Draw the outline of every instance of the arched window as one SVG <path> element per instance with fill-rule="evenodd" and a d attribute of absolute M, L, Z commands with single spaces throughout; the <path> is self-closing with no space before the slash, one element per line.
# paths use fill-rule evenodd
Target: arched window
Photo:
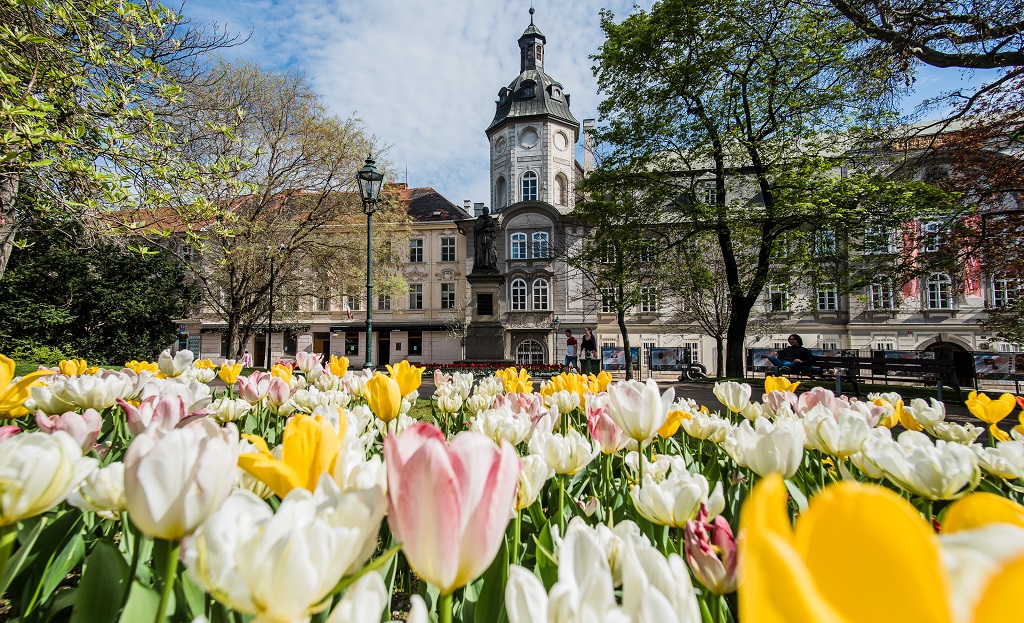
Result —
<path fill-rule="evenodd" d="M 495 204 L 498 210 L 506 206 L 506 198 L 507 194 L 506 185 L 506 179 L 501 175 L 497 180 L 495 186 Z"/>
<path fill-rule="evenodd" d="M 952 309 L 952 283 L 949 274 L 945 273 L 934 273 L 928 276 L 927 285 L 927 303 L 929 309 Z"/>
<path fill-rule="evenodd" d="M 549 234 L 546 232 L 536 232 L 532 234 L 533 250 L 533 258 L 545 258 L 549 257 Z"/>
<path fill-rule="evenodd" d="M 521 201 L 536 201 L 538 197 L 538 181 L 537 174 L 532 171 L 527 171 L 522 175 L 521 182 Z"/>
<path fill-rule="evenodd" d="M 566 176 L 560 173 L 555 176 L 555 200 L 557 204 L 563 206 L 568 205 L 568 182 Z"/>
<path fill-rule="evenodd" d="M 519 344 L 516 350 L 516 362 L 521 365 L 528 364 L 541 364 L 545 363 L 545 354 L 543 345 L 534 340 L 525 340 Z"/>
<path fill-rule="evenodd" d="M 546 279 L 541 278 L 533 281 L 533 311 L 545 311 L 549 310 L 549 285 Z"/>
<path fill-rule="evenodd" d="M 518 278 L 512 281 L 510 288 L 510 309 L 513 311 L 527 311 L 527 284 L 522 278 Z"/>
<path fill-rule="evenodd" d="M 527 259 L 527 237 L 526 233 L 519 232 L 511 234 L 511 248 L 510 259 Z"/>

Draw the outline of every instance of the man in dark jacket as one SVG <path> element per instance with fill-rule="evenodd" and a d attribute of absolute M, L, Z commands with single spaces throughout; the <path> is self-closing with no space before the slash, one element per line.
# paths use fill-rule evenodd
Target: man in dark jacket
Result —
<path fill-rule="evenodd" d="M 812 365 L 816 356 L 808 349 L 803 346 L 802 338 L 798 334 L 793 334 L 788 337 L 789 346 L 768 356 L 767 360 L 774 366 L 776 374 L 790 371 L 808 374 L 818 374 L 822 372 L 821 368 Z"/>

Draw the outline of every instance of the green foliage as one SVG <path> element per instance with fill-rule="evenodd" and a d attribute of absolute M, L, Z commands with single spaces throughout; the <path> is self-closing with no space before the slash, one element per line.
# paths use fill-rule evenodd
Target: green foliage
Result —
<path fill-rule="evenodd" d="M 100 240 L 92 244 L 82 242 L 82 230 L 74 225 L 40 217 L 27 228 L 27 244 L 14 250 L 8 270 L 0 280 L 0 352 L 15 353 L 16 360 L 48 365 L 72 355 L 85 358 L 95 363 L 121 364 L 132 359 L 151 359 L 176 338 L 175 319 L 187 315 L 195 299 L 194 289 L 186 282 L 183 269 L 165 253 L 141 254 L 125 249 L 114 240 Z"/>

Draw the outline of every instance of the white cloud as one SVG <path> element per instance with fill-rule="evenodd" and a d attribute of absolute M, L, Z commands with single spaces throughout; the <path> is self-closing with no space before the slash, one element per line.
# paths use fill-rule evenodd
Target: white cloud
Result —
<path fill-rule="evenodd" d="M 200 21 L 217 22 L 238 33 L 252 31 L 250 40 L 229 53 L 258 62 L 269 70 L 292 69 L 304 72 L 335 114 L 359 116 L 370 131 L 391 147 L 385 158 L 394 164 L 393 178 L 403 182 L 407 166 L 410 186 L 432 186 L 457 205 L 463 200 L 488 201 L 488 147 L 484 131 L 493 117 L 497 91 L 519 75 L 518 39 L 529 23 L 528 2 L 392 0 L 372 2 L 297 0 L 288 3 L 265 0 L 196 0 L 185 5 L 185 12 Z M 603 42 L 598 3 L 586 1 L 537 0 L 535 23 L 547 38 L 545 69 L 572 97 L 572 111 L 579 120 L 596 117 L 599 100 L 590 57 Z M 616 0 L 602 3 L 620 17 L 632 12 L 632 0 Z"/>

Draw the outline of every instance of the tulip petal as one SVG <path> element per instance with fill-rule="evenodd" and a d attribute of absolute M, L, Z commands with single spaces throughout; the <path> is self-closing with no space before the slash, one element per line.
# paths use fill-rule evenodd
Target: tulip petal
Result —
<path fill-rule="evenodd" d="M 964 497 L 950 505 L 945 513 L 942 525 L 943 533 L 949 533 L 979 528 L 991 523 L 1005 523 L 1024 528 L 1024 507 L 1006 498 L 991 493 L 979 492 Z"/>
<path fill-rule="evenodd" d="M 798 519 L 796 527 L 796 546 L 823 597 L 848 619 L 853 621 L 892 622 L 914 621 L 947 622 L 951 617 L 946 597 L 946 578 L 943 573 L 938 542 L 930 527 L 912 506 L 894 493 L 881 487 L 867 487 L 849 481 L 830 487 L 815 496 L 806 512 Z M 890 577 L 899 578 L 901 591 L 878 591 L 877 575 L 882 569 Z"/>
<path fill-rule="evenodd" d="M 304 487 L 302 476 L 290 466 L 268 454 L 258 453 L 245 453 L 238 456 L 238 466 L 255 478 L 268 485 L 278 497 L 283 499 L 292 489 Z"/>
<path fill-rule="evenodd" d="M 1018 623 L 1021 619 L 1019 593 L 1020 587 L 1024 585 L 1024 556 L 1022 556 L 1002 568 L 989 582 L 977 603 L 974 613 L 973 622 L 978 623 Z"/>

